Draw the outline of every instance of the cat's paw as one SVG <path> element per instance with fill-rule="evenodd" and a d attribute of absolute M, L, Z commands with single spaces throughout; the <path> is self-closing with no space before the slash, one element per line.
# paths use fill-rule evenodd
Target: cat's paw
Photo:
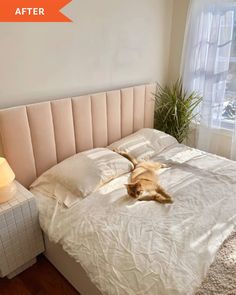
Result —
<path fill-rule="evenodd" d="M 120 152 L 118 148 L 113 148 L 112 151 L 116 153 L 119 153 Z"/>

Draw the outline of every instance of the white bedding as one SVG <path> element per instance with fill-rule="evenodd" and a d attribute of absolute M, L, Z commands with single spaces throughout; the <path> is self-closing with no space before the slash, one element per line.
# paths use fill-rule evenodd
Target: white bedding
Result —
<path fill-rule="evenodd" d="M 155 156 L 151 159 L 172 163 L 171 168 L 163 169 L 160 174 L 161 183 L 175 200 L 173 204 L 164 205 L 154 202 L 140 202 L 127 197 L 124 185 L 128 180 L 128 174 L 118 178 L 112 181 L 71 208 L 66 209 L 57 204 L 55 200 L 39 195 L 38 200 L 41 226 L 52 241 L 60 243 L 64 249 L 82 265 L 92 281 L 100 290 L 103 294 L 136 295 L 192 295 L 201 283 L 220 245 L 233 229 L 236 223 L 236 166 L 234 162 L 198 151 L 176 143 Z"/>

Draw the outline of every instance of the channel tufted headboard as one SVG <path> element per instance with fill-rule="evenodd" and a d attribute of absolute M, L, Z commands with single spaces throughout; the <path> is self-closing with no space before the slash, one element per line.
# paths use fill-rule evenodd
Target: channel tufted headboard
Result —
<path fill-rule="evenodd" d="M 154 102 L 152 94 L 155 90 L 155 85 L 143 85 L 124 89 L 89 95 L 63 99 L 0 110 L 0 133 L 4 155 L 8 161 L 15 173 L 18 181 L 27 187 L 41 174 L 54 165 L 68 157 L 78 152 L 97 147 L 103 147 L 144 127 L 153 127 L 154 107 Z"/>

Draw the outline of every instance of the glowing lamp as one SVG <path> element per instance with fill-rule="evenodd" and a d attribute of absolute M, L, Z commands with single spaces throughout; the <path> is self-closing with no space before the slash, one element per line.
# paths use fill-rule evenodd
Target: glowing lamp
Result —
<path fill-rule="evenodd" d="M 0 157 L 0 203 L 6 202 L 12 198 L 16 190 L 15 184 L 14 183 L 15 175 L 5 158 Z"/>

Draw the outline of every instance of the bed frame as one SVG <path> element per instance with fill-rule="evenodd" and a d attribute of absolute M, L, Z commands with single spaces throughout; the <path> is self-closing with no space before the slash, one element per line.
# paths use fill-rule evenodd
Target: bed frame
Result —
<path fill-rule="evenodd" d="M 2 145 L 3 154 L 7 159 L 14 172 L 18 181 L 27 188 L 39 176 L 51 167 L 65 159 L 79 152 L 93 148 L 106 146 L 144 127 L 149 128 L 153 128 L 154 108 L 154 101 L 153 94 L 155 91 L 155 84 L 143 85 L 117 90 L 95 94 L 57 100 L 0 110 L 0 134 Z M 61 246 L 50 242 L 48 237 L 45 235 L 46 256 L 51 262 L 82 295 L 96 295 L 101 294 L 88 278 L 85 272 L 79 264 L 63 250 Z"/>

